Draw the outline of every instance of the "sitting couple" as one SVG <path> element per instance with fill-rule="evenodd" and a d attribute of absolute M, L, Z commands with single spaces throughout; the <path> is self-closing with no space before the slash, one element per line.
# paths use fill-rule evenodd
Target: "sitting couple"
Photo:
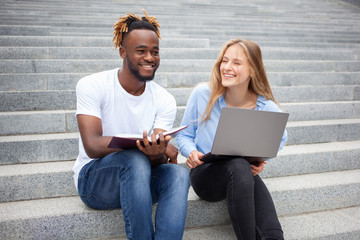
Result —
<path fill-rule="evenodd" d="M 229 41 L 224 46 L 213 68 L 210 83 L 196 86 L 188 102 L 181 125 L 190 125 L 178 134 L 176 141 L 180 151 L 187 159 L 186 163 L 190 169 L 190 176 L 187 169 L 177 164 L 178 149 L 169 143 L 170 136 L 164 137 L 162 133 L 171 129 L 176 115 L 176 103 L 174 97 L 152 80 L 160 63 L 159 44 L 160 37 L 158 20 L 154 17 L 149 17 L 144 10 L 145 16 L 141 18 L 133 14 L 128 14 L 117 21 L 114 26 L 114 43 L 123 61 L 122 68 L 96 73 L 81 79 L 76 86 L 77 102 L 76 114 L 80 133 L 79 146 L 79 155 L 73 168 L 75 184 L 81 199 L 87 206 L 96 209 L 122 209 L 127 238 L 143 240 L 150 239 L 164 239 L 171 240 L 182 239 L 185 226 L 188 193 L 190 182 L 197 195 L 202 199 L 213 202 L 226 199 L 228 210 L 237 239 L 283 239 L 283 234 L 270 193 L 258 174 L 264 169 L 264 163 L 253 165 L 240 157 L 216 163 L 203 164 L 201 160 L 203 154 L 210 151 L 221 108 L 226 106 L 271 111 L 281 111 L 272 94 L 265 72 L 259 46 L 252 41 L 239 39 Z M 126 150 L 107 148 L 112 136 L 123 133 L 140 134 L 144 136 L 143 143 L 137 142 L 137 148 Z M 157 203 L 154 226 L 152 220 L 152 206 Z M 159 141 L 148 142 L 148 133 L 154 141 L 155 135 L 159 135 Z M 286 142 L 286 130 L 281 145 Z"/>

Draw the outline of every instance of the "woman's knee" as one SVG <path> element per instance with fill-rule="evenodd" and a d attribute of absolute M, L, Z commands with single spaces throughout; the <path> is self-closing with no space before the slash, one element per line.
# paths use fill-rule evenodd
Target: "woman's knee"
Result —
<path fill-rule="evenodd" d="M 226 166 L 230 178 L 231 178 L 237 182 L 240 182 L 254 184 L 254 178 L 251 170 L 251 166 L 249 162 L 245 159 L 241 158 L 237 158 L 227 161 Z"/>

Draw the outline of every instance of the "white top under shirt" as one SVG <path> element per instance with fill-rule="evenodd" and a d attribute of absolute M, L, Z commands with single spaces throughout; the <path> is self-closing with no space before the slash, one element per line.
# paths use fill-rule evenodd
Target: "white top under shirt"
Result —
<path fill-rule="evenodd" d="M 146 82 L 145 90 L 142 95 L 138 96 L 131 95 L 123 89 L 118 79 L 118 72 L 119 68 L 111 70 L 97 73 L 84 77 L 78 82 L 76 87 L 77 103 L 77 109 L 76 114 L 82 114 L 94 116 L 100 118 L 102 123 L 103 136 L 113 136 L 119 134 L 137 134 L 141 135 L 144 129 L 150 134 L 154 128 L 159 128 L 167 131 L 171 129 L 176 115 L 176 103 L 175 98 L 162 87 L 154 82 L 150 81 Z M 87 155 L 84 149 L 81 137 L 79 137 L 79 154 L 73 168 L 75 185 L 77 189 L 78 176 L 82 167 L 92 160 Z"/>

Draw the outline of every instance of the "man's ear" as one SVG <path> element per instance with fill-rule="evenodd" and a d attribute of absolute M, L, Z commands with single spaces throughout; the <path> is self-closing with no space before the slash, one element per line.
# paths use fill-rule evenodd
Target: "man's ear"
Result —
<path fill-rule="evenodd" d="M 126 51 L 124 47 L 122 46 L 121 45 L 119 49 L 119 53 L 121 57 L 121 58 L 125 59 L 126 57 Z"/>

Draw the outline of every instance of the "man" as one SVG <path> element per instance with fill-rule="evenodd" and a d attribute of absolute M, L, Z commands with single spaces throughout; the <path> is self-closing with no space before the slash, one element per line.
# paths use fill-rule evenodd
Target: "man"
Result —
<path fill-rule="evenodd" d="M 79 155 L 73 168 L 75 184 L 81 199 L 88 206 L 97 209 L 109 209 L 122 208 L 124 217 L 126 233 L 129 239 L 181 239 L 184 230 L 187 206 L 187 198 L 189 186 L 189 179 L 187 170 L 179 165 L 170 163 L 176 163 L 177 149 L 169 144 L 170 136 L 163 137 L 162 133 L 171 129 L 176 113 L 176 103 L 174 97 L 152 80 L 160 62 L 159 51 L 159 38 L 158 21 L 153 17 L 149 17 L 144 10 L 145 17 L 141 18 L 133 13 L 119 19 L 114 26 L 114 36 L 115 48 L 119 46 L 119 52 L 123 60 L 123 68 L 98 73 L 82 78 L 78 83 L 76 88 L 77 98 L 77 119 L 81 138 L 79 140 Z M 143 146 L 137 141 L 137 148 L 125 150 L 107 148 L 113 134 L 143 134 Z M 158 203 L 155 219 L 155 231 L 152 222 L 152 204 Z M 148 142 L 147 135 L 151 132 L 152 141 Z M 155 140 L 157 133 L 160 140 Z"/>

